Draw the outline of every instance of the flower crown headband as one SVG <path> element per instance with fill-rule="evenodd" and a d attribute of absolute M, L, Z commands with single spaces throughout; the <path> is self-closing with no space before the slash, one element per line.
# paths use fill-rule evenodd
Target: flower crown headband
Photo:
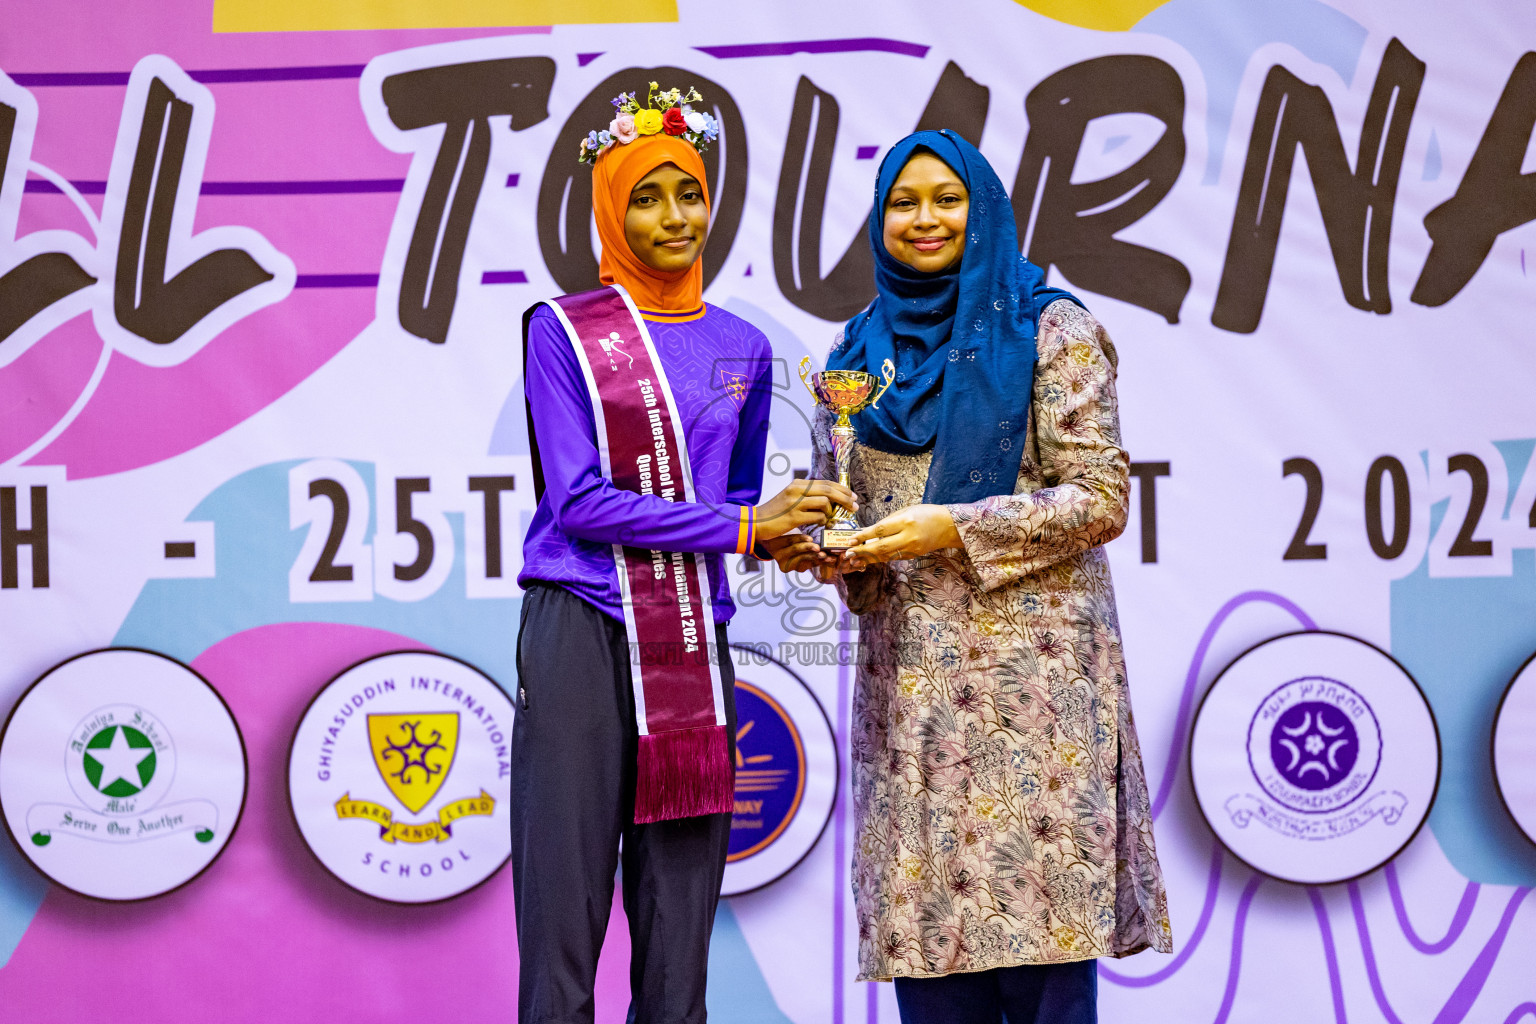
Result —
<path fill-rule="evenodd" d="M 718 137 L 719 123 L 711 114 L 694 111 L 690 104 L 702 101 L 703 97 L 692 87 L 684 94 L 676 88 L 660 92 L 657 82 L 650 82 L 645 107 L 639 104 L 636 93 L 622 93 L 612 100 L 615 110 L 615 116 L 606 130 L 592 131 L 581 141 L 579 159 L 583 163 L 592 163 L 613 145 L 626 145 L 641 137 L 662 133 L 688 141 L 701 153 Z"/>

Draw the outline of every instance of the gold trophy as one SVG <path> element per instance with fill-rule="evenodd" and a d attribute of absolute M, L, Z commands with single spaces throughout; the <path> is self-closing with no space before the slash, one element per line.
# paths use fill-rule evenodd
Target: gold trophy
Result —
<path fill-rule="evenodd" d="M 827 370 L 810 374 L 811 359 L 807 357 L 800 362 L 799 374 L 819 405 L 838 415 L 830 434 L 830 443 L 837 473 L 837 482 L 846 488 L 849 484 L 850 462 L 855 440 L 855 432 L 849 417 L 868 407 L 878 407 L 877 402 L 895 378 L 895 367 L 887 358 L 881 368 L 884 383 L 876 390 L 879 380 L 873 373 L 851 370 Z M 854 536 L 860 528 L 854 516 L 839 505 L 822 534 L 821 547 L 828 552 L 838 552 L 852 546 Z"/>

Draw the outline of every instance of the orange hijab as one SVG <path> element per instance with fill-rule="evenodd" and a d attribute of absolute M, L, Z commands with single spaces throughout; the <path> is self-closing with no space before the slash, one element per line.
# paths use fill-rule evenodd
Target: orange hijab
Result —
<path fill-rule="evenodd" d="M 709 202 L 703 162 L 694 146 L 682 139 L 659 133 L 626 144 L 615 144 L 596 160 L 593 170 L 593 210 L 601 244 L 600 281 L 605 285 L 618 283 L 628 290 L 638 307 L 649 311 L 684 312 L 697 310 L 702 303 L 703 274 L 701 260 L 697 260 L 686 270 L 665 274 L 646 265 L 630 250 L 624 231 L 624 219 L 632 189 L 639 181 L 656 168 L 670 162 L 699 181 Z"/>

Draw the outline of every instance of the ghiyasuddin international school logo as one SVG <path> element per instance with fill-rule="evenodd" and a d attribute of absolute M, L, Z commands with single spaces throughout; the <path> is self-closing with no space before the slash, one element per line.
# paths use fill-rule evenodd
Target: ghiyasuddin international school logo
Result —
<path fill-rule="evenodd" d="M 420 814 L 439 793 L 451 769 L 458 745 L 460 718 L 458 711 L 423 713 L 369 714 L 366 722 L 373 762 L 390 793 L 411 814 Z M 335 804 L 338 819 L 362 818 L 378 824 L 382 841 L 415 843 L 444 842 L 452 838 L 452 822 L 468 816 L 489 816 L 494 812 L 496 800 L 482 788 L 479 793 L 441 805 L 436 818 L 420 821 L 396 820 L 391 808 L 344 794 Z"/>
<path fill-rule="evenodd" d="M 87 895 L 116 900 L 145 898 L 176 888 L 206 868 L 226 844 L 243 804 L 246 776 L 243 742 L 228 709 L 207 683 L 188 667 L 147 650 L 113 649 L 89 653 L 65 662 L 40 678 L 19 702 L 0 741 L 0 798 L 7 826 L 29 860 L 54 881 Z M 58 723 L 70 720 L 76 723 L 65 733 Z"/>
<path fill-rule="evenodd" d="M 1378 868 L 1404 847 L 1428 814 L 1438 782 L 1439 744 L 1432 713 L 1412 677 L 1388 655 L 1364 641 L 1341 634 L 1315 631 L 1275 637 L 1241 655 L 1213 683 L 1197 716 L 1191 746 L 1191 775 L 1203 815 L 1229 851 L 1262 872 L 1291 881 L 1318 883 L 1344 880 Z"/>
<path fill-rule="evenodd" d="M 752 652 L 759 666 L 742 665 L 735 687 L 737 716 L 734 806 L 722 894 L 737 895 L 767 885 L 791 871 L 815 845 L 831 814 L 838 774 L 834 734 L 819 703 L 804 682 L 777 663 Z"/>
<path fill-rule="evenodd" d="M 346 884 L 376 898 L 403 903 L 433 902 L 463 893 L 493 875 L 510 856 L 510 745 L 513 707 L 501 688 L 473 667 L 443 655 L 403 651 L 368 659 L 342 672 L 316 695 L 296 731 L 289 758 L 289 796 L 299 830 L 319 862 Z"/>

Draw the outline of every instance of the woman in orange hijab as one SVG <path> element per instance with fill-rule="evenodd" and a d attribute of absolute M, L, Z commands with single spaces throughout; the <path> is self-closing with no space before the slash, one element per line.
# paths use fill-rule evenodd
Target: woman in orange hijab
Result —
<path fill-rule="evenodd" d="M 602 285 L 622 284 L 643 311 L 692 316 L 702 310 L 703 270 L 699 257 L 708 231 L 709 203 L 703 162 L 696 147 L 678 137 L 658 133 L 625 145 L 614 144 L 593 167 L 593 210 L 602 249 L 599 270 Z M 650 214 L 659 211 L 663 191 L 677 194 L 677 216 L 667 220 L 663 233 L 680 217 L 687 225 L 670 233 L 698 243 L 664 250 L 653 246 L 642 260 L 628 234 L 628 214 L 636 188 L 645 179 L 644 203 L 636 208 L 636 221 L 645 220 L 649 228 Z"/>
<path fill-rule="evenodd" d="M 709 199 L 700 149 L 718 128 L 676 91 L 656 95 L 642 108 L 633 94 L 619 97 L 614 123 L 582 143 L 582 159 L 594 161 L 593 208 L 602 248 L 600 289 L 540 303 L 525 316 L 525 384 L 539 504 L 525 537 L 517 715 L 513 732 L 513 865 L 520 958 L 519 1020 L 591 1020 L 596 967 L 622 847 L 623 898 L 631 936 L 632 1020 L 703 1021 L 708 944 L 730 839 L 734 687 L 725 628 L 734 610 L 721 555 L 744 554 L 801 526 L 824 524 L 834 505 L 853 506 L 850 492 L 827 481 L 801 481 L 759 505 L 772 383 L 771 348 L 760 330 L 702 299 L 701 255 L 709 229 Z M 684 640 L 674 645 L 650 642 L 680 618 Z M 703 618 L 702 630 L 688 631 L 693 613 Z M 699 646 L 717 652 L 701 663 Z"/>

